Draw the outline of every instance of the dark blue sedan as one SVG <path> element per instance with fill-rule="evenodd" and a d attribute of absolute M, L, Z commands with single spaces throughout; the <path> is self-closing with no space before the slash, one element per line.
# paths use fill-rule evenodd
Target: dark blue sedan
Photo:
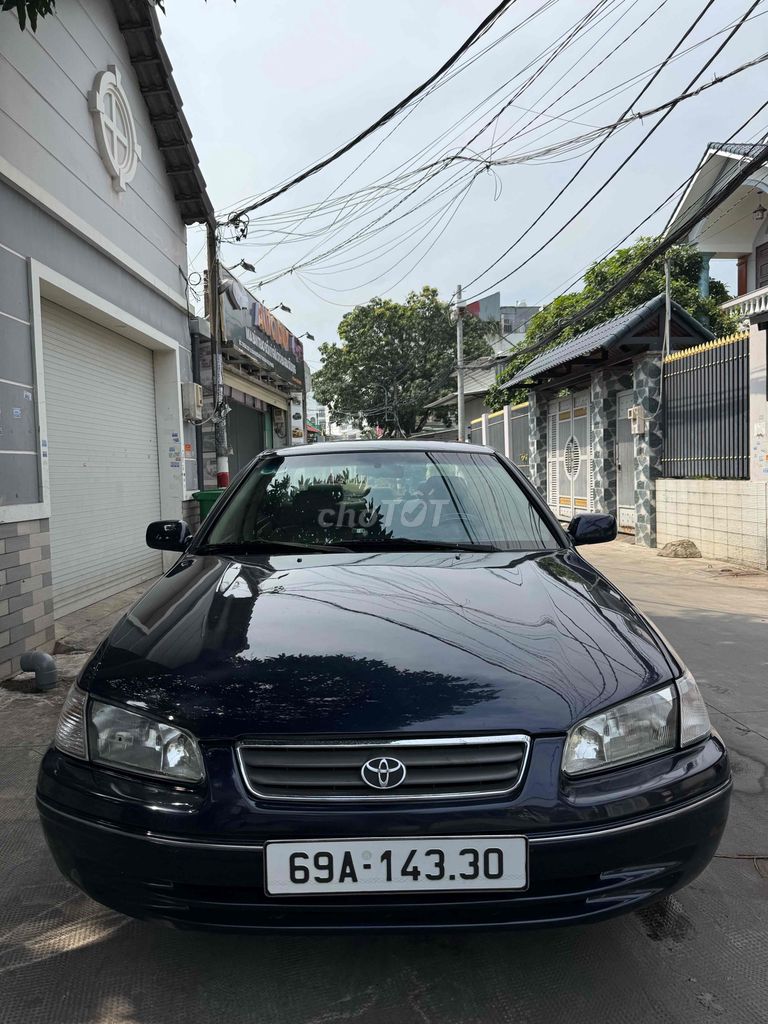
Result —
<path fill-rule="evenodd" d="M 37 800 L 48 844 L 62 872 L 100 903 L 140 918 L 159 918 L 181 926 L 256 929 L 430 928 L 517 926 L 597 920 L 640 907 L 689 883 L 712 859 L 726 823 L 731 783 L 727 753 L 710 720 L 694 679 L 657 631 L 576 549 L 616 537 L 613 517 L 583 513 L 564 532 L 540 497 L 517 470 L 490 449 L 462 444 L 372 442 L 308 446 L 264 453 L 235 480 L 193 539 L 182 521 L 153 522 L 146 533 L 150 546 L 181 552 L 178 561 L 113 628 L 68 694 L 53 744 L 40 765 Z"/>

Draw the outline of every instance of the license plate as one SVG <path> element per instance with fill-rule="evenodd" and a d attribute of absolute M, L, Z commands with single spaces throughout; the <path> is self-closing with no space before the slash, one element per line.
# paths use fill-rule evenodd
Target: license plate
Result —
<path fill-rule="evenodd" d="M 268 894 L 278 895 L 488 890 L 521 890 L 527 887 L 527 841 L 523 836 L 455 837 L 454 838 L 338 840 L 305 842 L 271 841 L 266 844 L 265 885 Z"/>

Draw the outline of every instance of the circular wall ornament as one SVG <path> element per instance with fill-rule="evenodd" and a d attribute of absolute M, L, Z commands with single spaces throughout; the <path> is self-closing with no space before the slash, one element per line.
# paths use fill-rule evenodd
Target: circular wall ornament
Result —
<path fill-rule="evenodd" d="M 572 435 L 566 443 L 564 451 L 564 466 L 567 477 L 572 480 L 577 476 L 580 464 L 580 448 L 577 439 Z"/>
<path fill-rule="evenodd" d="M 97 73 L 89 98 L 89 108 L 92 112 L 97 142 L 101 157 L 111 176 L 116 191 L 123 191 L 134 176 L 141 156 L 141 149 L 138 143 L 136 129 L 128 98 L 122 86 L 120 72 L 114 65 L 108 65 L 107 70 Z"/>

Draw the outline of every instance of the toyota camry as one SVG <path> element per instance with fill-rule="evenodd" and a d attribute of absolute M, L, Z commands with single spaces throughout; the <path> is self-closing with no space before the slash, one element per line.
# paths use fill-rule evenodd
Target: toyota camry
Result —
<path fill-rule="evenodd" d="M 583 512 L 564 530 L 523 474 L 490 448 L 461 444 L 381 441 L 307 446 L 263 453 L 238 475 L 194 537 L 181 520 L 151 523 L 146 543 L 179 557 L 112 629 L 67 695 L 54 739 L 41 764 L 36 798 L 47 841 L 60 870 L 97 901 L 135 917 L 161 919 L 185 927 L 261 929 L 432 928 L 519 926 L 597 920 L 641 907 L 689 883 L 712 859 L 726 823 L 731 785 L 728 757 L 690 672 L 652 624 L 579 551 L 584 546 L 616 538 L 613 516 Z"/>

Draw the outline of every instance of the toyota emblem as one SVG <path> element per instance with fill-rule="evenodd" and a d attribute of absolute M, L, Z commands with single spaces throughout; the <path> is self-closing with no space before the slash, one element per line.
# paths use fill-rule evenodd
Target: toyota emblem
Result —
<path fill-rule="evenodd" d="M 377 757 L 369 760 L 362 766 L 361 775 L 364 782 L 373 789 L 386 790 L 395 788 L 403 783 L 407 774 L 405 765 L 399 759 L 387 757 Z"/>

